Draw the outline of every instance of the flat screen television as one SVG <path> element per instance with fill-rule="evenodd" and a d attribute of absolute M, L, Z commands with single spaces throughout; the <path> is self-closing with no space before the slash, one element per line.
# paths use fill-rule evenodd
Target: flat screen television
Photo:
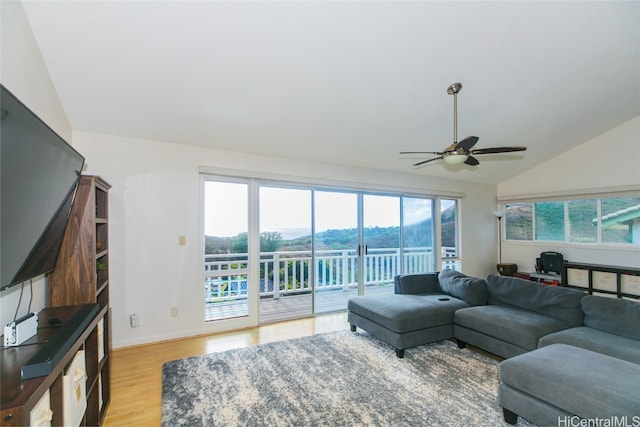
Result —
<path fill-rule="evenodd" d="M 20 101 L 4 86 L 0 84 L 0 291 L 50 272 L 54 269 L 73 203 L 85 158 L 79 153 Z"/>

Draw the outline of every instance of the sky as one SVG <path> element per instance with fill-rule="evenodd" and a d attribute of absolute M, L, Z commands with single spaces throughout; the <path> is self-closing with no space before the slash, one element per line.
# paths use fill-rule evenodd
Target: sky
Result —
<path fill-rule="evenodd" d="M 248 231 L 248 185 L 244 183 L 205 181 L 205 234 L 211 236 L 232 236 Z M 297 234 L 306 235 L 310 233 L 311 225 L 311 190 L 268 187 L 262 186 L 260 190 L 260 231 L 282 231 L 288 229 L 297 229 Z M 330 229 L 348 229 L 357 227 L 357 194 L 345 192 L 315 191 L 315 209 L 316 233 Z M 363 226 L 368 227 L 381 227 L 398 226 L 400 222 L 400 197 L 365 194 L 363 200 Z M 417 222 L 431 215 L 431 203 L 430 199 L 405 198 L 405 223 L 409 224 Z"/>

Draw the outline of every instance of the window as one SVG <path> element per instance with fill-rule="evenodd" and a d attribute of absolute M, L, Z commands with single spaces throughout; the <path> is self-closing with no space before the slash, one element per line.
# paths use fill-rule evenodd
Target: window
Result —
<path fill-rule="evenodd" d="M 442 268 L 449 268 L 461 271 L 461 264 L 458 243 L 458 205 L 457 200 L 445 199 L 440 199 L 440 206 L 441 246 L 441 254 Z"/>
<path fill-rule="evenodd" d="M 563 201 L 550 201 L 505 203 L 505 235 L 507 240 L 561 241 L 574 243 L 589 244 L 607 243 L 640 245 L 640 196 L 631 197 L 574 199 Z"/>
<path fill-rule="evenodd" d="M 530 203 L 515 203 L 513 204 L 506 204 L 505 210 L 506 240 L 532 240 L 533 236 L 533 205 Z"/>
<path fill-rule="evenodd" d="M 534 204 L 535 220 L 535 239 L 537 240 L 564 241 L 564 227 L 565 223 L 564 214 L 564 202 L 542 202 Z"/>
<path fill-rule="evenodd" d="M 567 202 L 567 206 L 569 222 L 569 241 L 577 243 L 597 243 L 597 223 L 592 222 L 597 216 L 597 199 L 582 199 L 580 200 L 571 200 Z"/>
<path fill-rule="evenodd" d="M 245 182 L 227 182 L 208 179 L 204 181 L 204 262 L 203 266 L 205 321 L 209 321 L 239 317 L 249 316 L 249 276 L 250 266 L 248 261 L 249 201 L 249 185 Z"/>
<path fill-rule="evenodd" d="M 602 241 L 614 243 L 627 243 L 640 244 L 640 197 L 627 197 L 623 198 L 610 198 L 602 200 L 600 221 L 602 230 Z"/>
<path fill-rule="evenodd" d="M 435 270 L 433 227 L 433 220 L 434 200 L 428 198 L 402 197 L 402 220 L 403 264 L 402 274 L 407 274 L 431 271 Z"/>

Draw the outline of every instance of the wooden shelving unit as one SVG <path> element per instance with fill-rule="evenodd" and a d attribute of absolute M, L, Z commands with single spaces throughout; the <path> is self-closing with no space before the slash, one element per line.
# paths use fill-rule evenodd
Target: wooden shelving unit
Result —
<path fill-rule="evenodd" d="M 640 268 L 570 262 L 565 262 L 562 278 L 562 283 L 566 286 L 572 287 L 588 291 L 589 294 L 621 298 L 640 299 Z"/>
<path fill-rule="evenodd" d="M 109 289 L 108 192 L 111 186 L 99 176 L 82 175 L 56 267 L 53 273 L 49 275 L 49 305 L 54 307 L 90 303 L 99 303 L 109 308 Z M 99 358 L 86 352 L 88 374 L 91 368 L 98 372 L 91 384 L 87 383 L 87 408 L 86 417 L 87 425 L 101 424 L 110 400 L 110 366 L 111 358 L 110 309 L 106 313 L 94 332 L 101 342 L 99 347 L 102 353 Z M 98 364 L 94 362 L 99 359 Z"/>
<path fill-rule="evenodd" d="M 47 317 L 53 313 L 64 322 L 83 305 L 99 303 L 100 310 L 49 375 L 25 380 L 20 380 L 20 369 L 37 350 L 38 344 L 9 350 L 17 355 L 9 359 L 3 353 L 2 368 L 2 414 L 0 425 L 31 425 L 30 413 L 48 391 L 49 397 L 49 407 L 52 412 L 51 425 L 70 425 L 69 420 L 64 420 L 63 377 L 73 358 L 78 354 L 84 354 L 86 377 L 86 408 L 82 415 L 81 425 L 89 426 L 102 425 L 111 396 L 111 332 L 109 294 L 109 249 L 108 192 L 111 186 L 99 176 L 81 176 L 55 269 L 48 276 L 48 306 L 39 317 L 40 328 L 34 342 L 44 342 L 55 333 L 56 329 L 47 323 Z M 9 392 L 8 386 L 12 387 L 16 392 Z"/>

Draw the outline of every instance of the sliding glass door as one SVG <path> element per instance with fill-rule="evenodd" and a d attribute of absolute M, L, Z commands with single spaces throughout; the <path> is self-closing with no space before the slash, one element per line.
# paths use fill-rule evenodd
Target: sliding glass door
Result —
<path fill-rule="evenodd" d="M 363 260 L 363 273 L 362 278 L 363 294 L 379 294 L 383 293 L 390 294 L 394 292 L 394 277 L 401 272 L 400 217 L 400 196 L 394 196 L 363 194 L 363 224 L 362 231 L 363 239 L 361 249 Z"/>
<path fill-rule="evenodd" d="M 315 313 L 321 313 L 346 309 L 348 299 L 358 294 L 360 264 L 358 256 L 360 237 L 358 225 L 358 194 L 350 192 L 324 191 L 314 191 L 314 253 Z"/>
<path fill-rule="evenodd" d="M 260 301 L 259 306 L 260 322 L 271 322 L 282 319 L 309 316 L 313 314 L 312 283 L 310 279 L 310 270 L 312 250 L 311 239 L 311 208 L 311 190 L 302 189 L 261 186 L 259 190 L 260 265 Z"/>
<path fill-rule="evenodd" d="M 440 244 L 441 256 L 441 269 L 448 268 L 461 271 L 462 267 L 458 244 L 459 240 L 458 233 L 458 201 L 453 199 L 440 199 L 440 218 L 441 240 Z"/>
<path fill-rule="evenodd" d="M 204 228 L 205 236 L 204 259 L 204 291 L 205 321 L 210 321 L 248 316 L 250 288 L 249 277 L 249 189 L 247 183 L 204 180 Z"/>
<path fill-rule="evenodd" d="M 278 184 L 250 180 L 203 177 L 204 231 L 204 308 L 206 321 L 220 321 L 240 327 L 346 309 L 348 299 L 357 295 L 394 293 L 393 283 L 396 275 L 432 271 L 436 268 L 436 253 L 451 262 L 459 262 L 457 243 L 457 200 L 405 196 L 398 194 L 382 194 Z M 443 229 L 441 244 L 435 244 L 434 227 L 440 223 Z M 440 217 L 434 217 L 435 210 L 440 210 Z"/>
<path fill-rule="evenodd" d="M 434 207 L 435 203 L 434 199 L 429 198 L 409 197 L 402 197 L 402 274 L 407 274 L 434 271 L 436 267 L 434 252 Z"/>

